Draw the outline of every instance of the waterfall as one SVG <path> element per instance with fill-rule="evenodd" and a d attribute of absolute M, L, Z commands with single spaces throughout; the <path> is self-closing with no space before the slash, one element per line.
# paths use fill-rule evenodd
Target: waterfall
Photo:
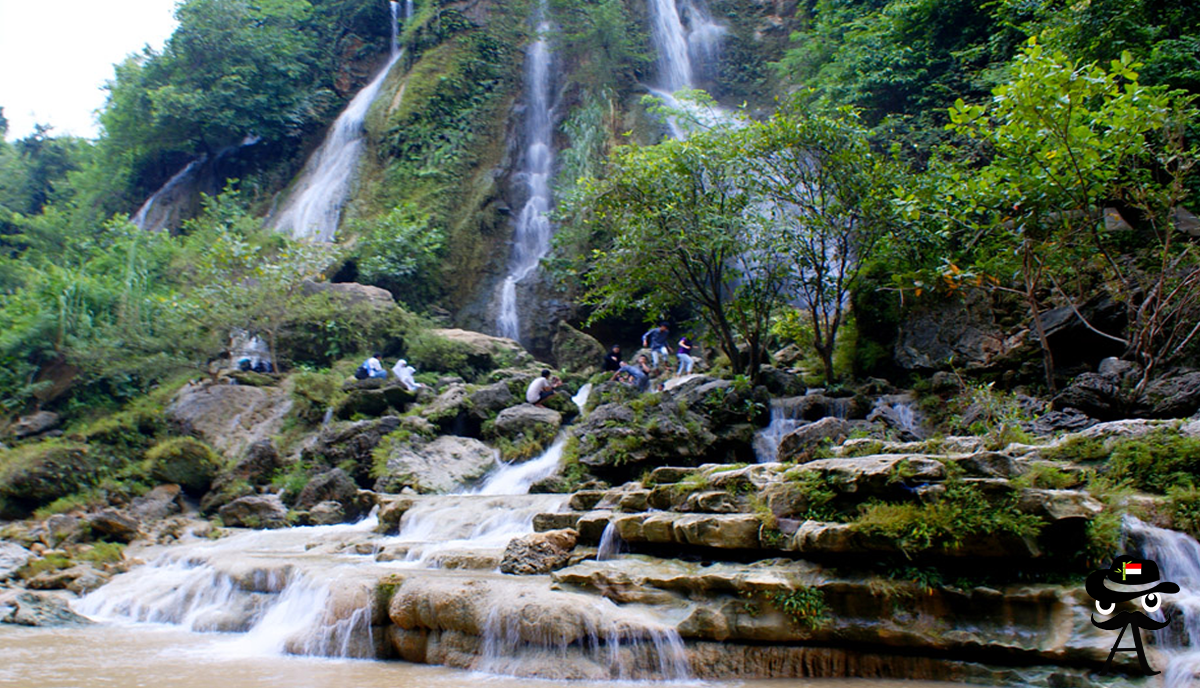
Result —
<path fill-rule="evenodd" d="M 649 0 L 649 13 L 651 20 L 651 36 L 657 55 L 658 84 L 648 90 L 670 108 L 687 111 L 690 116 L 703 123 L 714 124 L 729 119 L 720 112 L 679 101 L 674 95 L 677 91 L 696 88 L 696 72 L 715 63 L 721 38 L 725 31 L 724 27 L 714 22 L 702 0 Z M 679 139 L 687 137 L 687 129 L 672 116 L 666 122 L 673 138 Z"/>
<path fill-rule="evenodd" d="M 1151 560 L 1158 564 L 1163 580 L 1178 583 L 1180 593 L 1164 595 L 1164 608 L 1151 615 L 1156 618 L 1170 610 L 1176 618 L 1166 627 L 1154 632 L 1157 646 L 1161 649 L 1167 661 L 1166 667 L 1155 667 L 1163 672 L 1163 688 L 1187 688 L 1200 682 L 1200 576 L 1200 543 L 1183 533 L 1152 526 L 1126 515 L 1123 520 L 1123 530 L 1130 550 L 1135 551 L 1140 558 Z"/>
<path fill-rule="evenodd" d="M 122 575 L 75 603 L 79 613 L 96 618 L 174 624 L 195 632 L 232 632 L 241 634 L 233 644 L 239 654 L 254 656 L 284 654 L 368 658 L 375 656 L 371 624 L 373 579 L 366 577 L 359 580 L 353 566 L 356 560 L 366 561 L 366 557 L 330 556 L 322 547 L 336 547 L 344 538 L 368 534 L 376 521 L 370 518 L 356 525 L 245 532 L 214 542 L 204 542 L 176 547 L 146 565 Z"/>
<path fill-rule="evenodd" d="M 768 425 L 756 433 L 753 445 L 756 461 L 760 463 L 774 462 L 778 460 L 778 449 L 783 437 L 809 422 L 798 416 L 799 407 L 794 404 L 789 404 L 785 399 L 772 399 L 770 403 L 770 421 Z"/>
<path fill-rule="evenodd" d="M 625 541 L 621 538 L 614 522 L 610 520 L 605 527 L 602 533 L 596 557 L 596 561 L 605 561 L 615 559 L 617 556 L 625 551 Z"/>
<path fill-rule="evenodd" d="M 547 0 L 540 0 L 534 16 L 537 37 L 526 52 L 525 79 L 527 99 L 525 111 L 525 126 L 526 148 L 520 177 L 524 179 L 528 197 L 518 216 L 513 241 L 509 272 L 500 287 L 497 329 L 500 336 L 520 340 L 521 330 L 517 301 L 517 285 L 536 271 L 541 260 L 549 251 L 552 228 L 548 215 L 552 202 L 550 183 L 555 160 L 552 138 L 553 132 L 553 105 L 551 96 L 552 56 L 548 37 L 552 27 L 544 18 Z"/>
<path fill-rule="evenodd" d="M 391 10 L 391 45 L 390 58 L 373 80 L 356 95 L 334 122 L 322 143 L 309 158 L 285 205 L 272 222 L 272 226 L 278 231 L 290 234 L 293 238 L 332 241 L 340 220 L 342 206 L 348 197 L 365 143 L 363 125 L 368 112 L 390 70 L 402 54 L 397 39 L 399 4 L 393 1 L 389 3 Z"/>
<path fill-rule="evenodd" d="M 557 472 L 566 440 L 565 434 L 560 433 L 545 452 L 540 456 L 522 463 L 504 464 L 487 478 L 478 493 L 485 495 L 514 495 L 527 494 L 531 486 L 538 481 L 551 476 Z"/>
<path fill-rule="evenodd" d="M 405 21 L 409 20 L 413 17 L 414 11 L 414 4 L 413 0 L 405 0 L 404 11 L 404 17 Z"/>
<path fill-rule="evenodd" d="M 170 219 L 171 211 L 162 209 L 169 199 L 173 199 L 179 189 L 185 189 L 199 169 L 208 158 L 204 154 L 193 160 L 173 176 L 157 191 L 146 200 L 131 219 L 132 223 L 140 229 L 148 231 L 157 231 L 165 228 Z"/>

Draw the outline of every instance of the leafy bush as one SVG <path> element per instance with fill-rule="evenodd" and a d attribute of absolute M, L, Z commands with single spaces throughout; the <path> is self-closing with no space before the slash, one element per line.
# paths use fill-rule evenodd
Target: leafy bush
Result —
<path fill-rule="evenodd" d="M 446 338 L 428 331 L 423 331 L 414 335 L 408 344 L 407 355 L 409 363 L 421 370 L 455 374 L 467 380 L 473 379 L 479 372 L 471 363 L 472 351 L 466 344 Z"/>
<path fill-rule="evenodd" d="M 1044 524 L 1038 517 L 1017 511 L 1014 498 L 1007 498 L 993 505 L 979 490 L 960 480 L 952 479 L 946 482 L 946 492 L 935 501 L 923 504 L 900 503 L 874 503 L 866 505 L 854 525 L 856 530 L 870 536 L 879 536 L 893 541 L 901 551 L 910 556 L 944 548 L 949 549 L 958 547 L 967 541 L 982 537 L 1011 536 L 1021 538 L 1031 538 L 1039 535 Z"/>
<path fill-rule="evenodd" d="M 79 555 L 79 559 L 101 565 L 120 562 L 124 557 L 123 553 L 125 545 L 121 543 L 99 542 L 94 544 L 91 548 Z"/>
<path fill-rule="evenodd" d="M 829 619 L 829 608 L 825 601 L 823 591 L 817 588 L 803 586 L 787 591 L 775 591 L 769 598 L 780 611 L 789 616 L 796 625 L 803 626 L 812 629 L 817 629 Z"/>
<path fill-rule="evenodd" d="M 327 409 L 335 406 L 346 395 L 342 390 L 344 377 L 332 371 L 305 371 L 291 375 L 292 387 L 291 393 L 294 403 L 294 411 L 298 417 L 309 423 L 315 423 L 321 421 Z"/>
<path fill-rule="evenodd" d="M 1169 498 L 1167 509 L 1170 516 L 1173 528 L 1187 533 L 1194 537 L 1200 537 L 1200 490 L 1195 487 L 1173 488 L 1167 492 Z"/>
<path fill-rule="evenodd" d="M 1106 448 L 1104 439 L 1099 437 L 1084 437 L 1076 435 L 1068 438 L 1051 447 L 1040 450 L 1041 457 L 1051 460 L 1079 462 L 1079 463 L 1100 461 L 1108 457 L 1110 451 Z"/>
<path fill-rule="evenodd" d="M 199 495 L 208 489 L 221 467 L 217 455 L 208 445 L 192 437 L 179 437 L 159 443 L 146 453 L 146 471 L 154 479 L 162 482 L 179 484 L 188 494 Z"/>
<path fill-rule="evenodd" d="M 1188 487 L 1194 485 L 1195 476 L 1200 472 L 1200 439 L 1187 437 L 1168 431 L 1158 431 L 1139 438 L 1123 438 L 1112 442 L 1112 452 L 1106 477 L 1118 484 L 1124 484 L 1142 490 L 1163 494 L 1173 487 Z"/>

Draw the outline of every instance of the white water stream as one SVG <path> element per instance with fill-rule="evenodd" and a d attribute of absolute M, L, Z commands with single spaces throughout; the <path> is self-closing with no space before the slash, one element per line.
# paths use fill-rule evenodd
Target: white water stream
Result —
<path fill-rule="evenodd" d="M 329 242 L 333 240 L 340 220 L 341 211 L 356 177 L 358 165 L 365 144 L 363 126 L 368 111 L 390 70 L 402 55 L 397 40 L 399 6 L 398 2 L 390 2 L 391 14 L 391 57 L 370 83 L 359 91 L 331 126 L 323 142 L 309 158 L 287 201 L 271 222 L 274 228 L 295 238 Z"/>
<path fill-rule="evenodd" d="M 729 119 L 718 110 L 701 107 L 691 102 L 678 100 L 675 95 L 678 91 L 696 88 L 698 71 L 715 62 L 725 28 L 713 20 L 702 0 L 649 0 L 649 13 L 651 20 L 651 37 L 656 53 L 658 83 L 648 89 L 669 108 L 687 112 L 690 117 L 703 124 L 714 124 Z M 670 116 L 666 121 L 673 138 L 679 139 L 687 137 L 687 125 Z"/>
<path fill-rule="evenodd" d="M 1162 580 L 1174 582 L 1181 588 L 1179 593 L 1163 595 L 1163 609 L 1150 615 L 1160 621 L 1163 613 L 1170 613 L 1174 617 L 1167 627 L 1154 632 L 1156 644 L 1166 658 L 1166 667 L 1155 666 L 1162 674 L 1163 688 L 1188 688 L 1200 685 L 1200 586 L 1200 543 L 1183 533 L 1151 526 L 1135 518 L 1126 516 L 1122 524 L 1130 551 L 1139 553 L 1140 558 L 1151 560 L 1158 564 Z"/>
<path fill-rule="evenodd" d="M 526 145 L 520 176 L 524 181 L 528 197 L 519 214 L 514 232 L 509 272 L 500 286 L 497 320 L 497 332 L 501 336 L 520 341 L 521 329 L 517 293 L 518 285 L 536 271 L 542 258 L 549 252 L 553 229 L 548 216 L 552 204 L 551 177 L 554 167 L 552 82 L 553 54 L 549 41 L 552 26 L 546 18 L 546 0 L 540 0 L 534 16 L 536 39 L 527 50 L 525 65 L 525 80 L 526 96 L 524 130 Z"/>

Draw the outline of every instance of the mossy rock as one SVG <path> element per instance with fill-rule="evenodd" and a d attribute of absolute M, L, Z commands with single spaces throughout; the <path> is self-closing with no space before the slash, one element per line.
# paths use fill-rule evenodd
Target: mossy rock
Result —
<path fill-rule="evenodd" d="M 162 482 L 179 484 L 189 495 L 198 496 L 208 490 L 221 467 L 216 453 L 205 443 L 191 437 L 179 437 L 159 443 L 147 452 L 145 466 L 147 473 L 154 479 Z"/>
<path fill-rule="evenodd" d="M 26 511 L 59 498 L 72 494 L 94 482 L 98 468 L 86 444 L 55 439 L 21 446 L 0 452 L 0 498 L 7 502 L 8 511 Z"/>

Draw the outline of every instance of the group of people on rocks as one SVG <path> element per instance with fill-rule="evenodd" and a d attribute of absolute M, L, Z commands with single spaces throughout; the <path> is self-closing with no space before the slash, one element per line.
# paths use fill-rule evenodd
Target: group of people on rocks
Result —
<path fill-rule="evenodd" d="M 360 365 L 355 374 L 356 379 L 386 379 L 388 375 L 381 362 L 381 354 L 375 353 Z M 392 368 L 392 373 L 401 384 L 410 391 L 415 391 L 423 387 L 423 384 L 415 381 L 415 368 L 408 365 L 406 360 L 400 358 Z"/>
<path fill-rule="evenodd" d="M 644 355 L 639 355 L 633 365 L 622 361 L 620 345 L 613 345 L 603 359 L 603 370 L 613 372 L 612 380 L 622 380 L 632 385 L 642 393 L 649 389 L 651 377 L 661 376 L 665 371 L 661 364 L 668 364 L 671 353 L 669 328 L 666 323 L 661 323 L 644 333 L 642 339 L 642 346 L 650 350 L 651 361 Z M 692 342 L 686 335 L 678 339 L 676 353 L 678 363 L 675 376 L 690 374 L 694 368 L 695 360 L 691 355 L 694 347 Z M 661 381 L 658 386 L 662 387 Z"/>

